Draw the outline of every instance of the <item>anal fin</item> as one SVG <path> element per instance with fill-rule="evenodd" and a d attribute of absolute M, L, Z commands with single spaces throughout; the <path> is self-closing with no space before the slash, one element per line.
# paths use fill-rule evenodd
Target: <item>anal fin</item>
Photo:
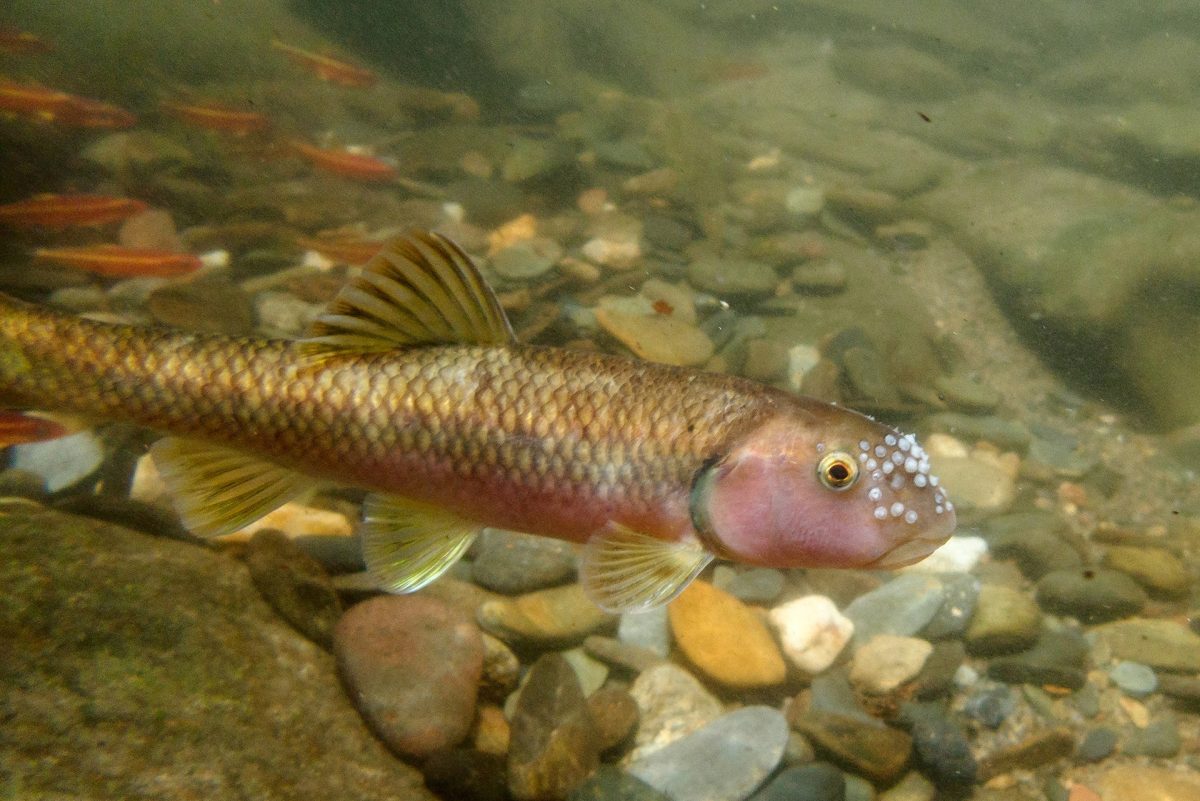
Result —
<path fill-rule="evenodd" d="M 189 439 L 168 437 L 157 441 L 150 449 L 155 464 L 172 494 L 184 526 L 200 536 L 213 537 L 233 532 L 260 518 L 274 509 L 314 488 L 316 480 L 270 461 L 229 448 Z"/>
<path fill-rule="evenodd" d="M 591 538 L 585 547 L 581 567 L 581 579 L 586 592 L 596 604 L 607 611 L 618 613 L 644 611 L 669 603 L 695 578 L 714 557 L 697 543 L 663 540 L 617 525 L 613 525 Z"/>
<path fill-rule="evenodd" d="M 462 518 L 438 506 L 394 496 L 370 495 L 364 503 L 361 536 L 363 555 L 368 571 L 382 589 L 395 593 L 409 593 L 417 590 L 438 578 L 458 560 L 471 544 L 481 528 L 479 523 Z"/>

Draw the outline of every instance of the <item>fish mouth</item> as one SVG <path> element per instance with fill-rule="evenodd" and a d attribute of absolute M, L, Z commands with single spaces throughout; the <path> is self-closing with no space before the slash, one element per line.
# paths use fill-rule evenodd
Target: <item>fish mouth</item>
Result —
<path fill-rule="evenodd" d="M 922 561 L 944 544 L 949 538 L 945 536 L 933 535 L 914 539 L 895 547 L 874 561 L 865 566 L 866 569 L 886 569 L 890 570 L 908 566 Z"/>

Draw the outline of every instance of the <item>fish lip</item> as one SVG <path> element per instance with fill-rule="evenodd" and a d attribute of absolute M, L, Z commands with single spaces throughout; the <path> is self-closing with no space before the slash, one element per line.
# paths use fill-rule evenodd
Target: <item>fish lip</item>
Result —
<path fill-rule="evenodd" d="M 918 563 L 928 557 L 945 543 L 950 537 L 934 536 L 930 537 L 918 537 L 893 548 L 865 566 L 865 569 L 896 569 Z"/>

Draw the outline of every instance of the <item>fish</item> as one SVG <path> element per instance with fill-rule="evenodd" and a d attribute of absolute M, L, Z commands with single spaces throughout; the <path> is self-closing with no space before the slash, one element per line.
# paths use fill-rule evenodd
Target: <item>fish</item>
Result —
<path fill-rule="evenodd" d="M 330 56 L 306 51 L 275 39 L 271 44 L 273 48 L 283 53 L 295 63 L 307 69 L 324 81 L 351 88 L 369 88 L 377 82 L 377 76 L 369 70 Z"/>
<path fill-rule="evenodd" d="M 8 298 L 0 299 L 0 407 L 53 409 L 92 421 L 121 419 L 166 433 L 150 450 L 186 528 L 208 538 L 234 532 L 279 506 L 327 483 L 365 490 L 359 533 L 366 568 L 382 589 L 403 594 L 423 587 L 449 569 L 487 526 L 582 543 L 580 578 L 586 593 L 603 609 L 622 612 L 650 609 L 671 601 L 716 557 L 769 567 L 895 568 L 923 559 L 953 534 L 956 514 L 915 439 L 854 411 L 733 376 L 646 362 L 617 354 L 519 343 L 493 291 L 465 252 L 440 234 L 417 230 L 391 240 L 340 292 L 301 340 L 230 337 L 95 321 Z"/>
<path fill-rule="evenodd" d="M 69 126 L 86 128 L 109 129 L 124 129 L 134 126 L 137 122 L 136 115 L 125 109 L 110 103 L 85 97 L 71 96 L 66 107 L 60 114 L 56 121 Z"/>
<path fill-rule="evenodd" d="M 149 208 L 147 204 L 135 199 L 111 196 L 71 193 L 67 194 L 41 194 L 16 202 L 0 205 L 0 225 L 12 228 L 41 228 L 60 229 L 77 226 L 96 226 L 124 220 Z"/>
<path fill-rule="evenodd" d="M 74 95 L 36 84 L 15 82 L 7 79 L 0 79 L 0 111 L 46 122 L 52 122 L 71 127 L 104 128 L 126 128 L 136 124 L 137 118 L 131 112 L 103 101 Z"/>
<path fill-rule="evenodd" d="M 353 179 L 369 181 L 382 181 L 394 178 L 397 170 L 388 163 L 374 157 L 349 151 L 322 148 L 297 140 L 293 140 L 288 144 L 292 150 L 307 160 L 319 169 Z"/>
<path fill-rule="evenodd" d="M 0 111 L 44 121 L 53 121 L 66 111 L 72 100 L 72 95 L 36 84 L 15 82 L 9 79 L 0 78 Z"/>
<path fill-rule="evenodd" d="M 245 136 L 266 131 L 271 127 L 271 122 L 265 115 L 254 112 L 229 108 L 215 103 L 182 103 L 164 100 L 161 104 L 163 109 L 186 123 L 199 127 L 231 134 L 235 136 Z"/>
<path fill-rule="evenodd" d="M 96 244 L 87 246 L 52 248 L 39 248 L 34 250 L 34 263 L 52 263 L 73 267 L 106 277 L 132 277 L 136 276 L 175 277 L 193 272 L 203 266 L 201 258 L 189 253 L 158 249 L 125 247 L 111 244 Z"/>
<path fill-rule="evenodd" d="M 48 42 L 35 34 L 8 27 L 0 27 L 0 52 L 11 54 L 37 54 L 49 52 L 52 48 Z"/>

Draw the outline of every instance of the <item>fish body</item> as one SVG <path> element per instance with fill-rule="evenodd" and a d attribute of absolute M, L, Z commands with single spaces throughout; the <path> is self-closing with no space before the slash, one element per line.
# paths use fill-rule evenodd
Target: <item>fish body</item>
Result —
<path fill-rule="evenodd" d="M 77 268 L 99 275 L 110 277 L 151 276 L 158 277 L 175 277 L 192 272 L 203 266 L 199 257 L 188 253 L 160 249 L 134 248 L 110 244 L 96 244 L 87 246 L 52 248 L 39 248 L 34 250 L 34 261 L 38 263 L 54 263 Z"/>
<path fill-rule="evenodd" d="M 0 225 L 15 228 L 31 228 L 36 227 L 60 229 L 76 226 L 88 226 L 101 225 L 126 219 L 148 208 L 146 203 L 134 199 L 108 196 L 83 194 L 41 194 L 16 202 L 0 205 Z"/>
<path fill-rule="evenodd" d="M 184 103 L 164 101 L 161 105 L 164 110 L 186 123 L 203 128 L 222 132 L 237 136 L 246 136 L 267 131 L 271 126 L 270 120 L 264 115 L 254 112 L 230 108 L 214 103 Z"/>
<path fill-rule="evenodd" d="M 393 166 L 381 160 L 371 156 L 344 150 L 337 150 L 322 148 L 300 141 L 295 140 L 289 143 L 292 150 L 319 169 L 353 179 L 367 181 L 384 181 L 395 177 L 396 171 Z"/>
<path fill-rule="evenodd" d="M 368 88 L 376 83 L 377 77 L 373 72 L 340 59 L 304 50 L 277 40 L 272 42 L 273 48 L 281 52 L 295 63 L 307 69 L 322 80 L 342 86 L 354 88 Z"/>
<path fill-rule="evenodd" d="M 153 452 L 177 493 L 184 524 L 205 534 L 233 530 L 299 492 L 307 481 L 343 483 L 368 489 L 363 536 L 368 567 L 391 589 L 414 590 L 447 568 L 484 524 L 585 543 L 583 582 L 601 605 L 614 609 L 644 609 L 672 598 L 715 555 L 774 567 L 889 567 L 921 559 L 951 534 L 955 517 L 915 440 L 854 412 L 736 378 L 591 352 L 515 344 L 494 296 L 462 252 L 437 235 L 414 235 L 389 244 L 339 297 L 308 339 L 295 342 L 224 337 L 106 324 L 6 300 L 0 310 L 0 400 L 13 407 L 57 409 L 95 420 L 126 419 L 176 436 Z"/>

